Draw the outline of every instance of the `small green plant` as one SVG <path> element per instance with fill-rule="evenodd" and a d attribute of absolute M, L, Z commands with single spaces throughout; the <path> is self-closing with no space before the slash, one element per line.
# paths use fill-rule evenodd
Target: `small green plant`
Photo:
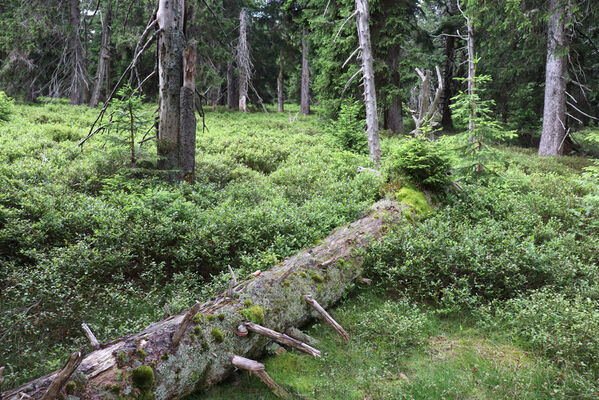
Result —
<path fill-rule="evenodd" d="M 137 133 L 142 129 L 148 129 L 151 125 L 152 120 L 147 113 L 143 111 L 143 104 L 144 96 L 137 94 L 137 90 L 133 89 L 128 83 L 117 92 L 117 98 L 113 99 L 112 104 L 113 110 L 110 115 L 110 123 L 107 130 L 115 129 L 117 136 L 115 139 L 119 141 L 123 140 L 117 135 L 121 132 L 127 132 L 131 155 L 131 165 L 135 166 L 137 159 L 135 142 Z"/>
<path fill-rule="evenodd" d="M 66 394 L 71 395 L 75 393 L 76 387 L 77 386 L 75 382 L 74 381 L 70 381 L 66 384 L 65 389 Z"/>
<path fill-rule="evenodd" d="M 364 131 L 364 119 L 360 117 L 363 112 L 363 105 L 361 102 L 345 100 L 342 105 L 337 120 L 333 121 L 327 130 L 333 137 L 337 145 L 343 149 L 362 154 L 368 154 L 368 145 L 367 136 Z"/>
<path fill-rule="evenodd" d="M 13 112 L 13 108 L 14 100 L 6 95 L 3 91 L 0 91 L 0 121 L 8 121 L 10 118 Z"/>
<path fill-rule="evenodd" d="M 396 182 L 407 181 L 412 184 L 433 191 L 442 191 L 450 181 L 448 173 L 450 168 L 450 164 L 449 159 L 438 143 L 433 142 L 421 137 L 406 140 L 402 145 L 392 156 L 386 168 L 386 178 L 388 182 Z"/>

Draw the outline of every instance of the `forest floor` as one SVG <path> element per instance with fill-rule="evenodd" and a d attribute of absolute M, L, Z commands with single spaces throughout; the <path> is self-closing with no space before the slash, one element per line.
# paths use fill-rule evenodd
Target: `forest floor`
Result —
<path fill-rule="evenodd" d="M 397 195 L 377 175 L 357 172 L 357 168 L 369 166 L 368 154 L 356 140 L 355 120 L 332 124 L 318 115 L 296 117 L 297 105 L 285 114 L 206 112 L 206 132 L 198 125 L 196 184 L 171 185 L 159 178 L 152 142 L 136 146 L 137 166 L 131 169 L 126 130 L 99 134 L 80 148 L 76 144 L 86 136 L 98 111 L 57 102 L 17 106 L 12 120 L 0 126 L 0 365 L 7 366 L 2 391 L 58 368 L 73 350 L 87 343 L 78 326 L 86 321 L 101 342 L 137 331 L 166 315 L 165 304 L 175 313 L 226 288 L 229 280 L 228 264 L 241 279 L 258 269 L 265 269 L 325 237 L 336 227 L 352 221 L 383 195 Z M 455 177 L 464 189 L 434 195 L 435 210 L 411 213 L 366 255 L 365 268 L 374 286 L 352 290 L 332 313 L 353 338 L 343 343 L 328 326 L 317 323 L 306 330 L 319 341 L 322 359 L 313 359 L 293 351 L 265 358 L 268 373 L 292 394 L 304 399 L 480 399 L 597 398 L 599 394 L 599 269 L 599 172 L 589 157 L 538 158 L 532 149 L 498 146 L 475 157 L 458 152 L 460 136 L 447 136 L 439 144 L 450 157 Z M 188 399 L 267 399 L 273 396 L 255 377 L 238 373 L 225 384 Z M 390 157 L 408 141 L 401 137 L 387 137 L 382 137 L 383 167 L 393 162 Z M 486 174 L 472 177 L 472 164 L 484 161 Z M 150 124 L 153 107 L 148 105 L 138 116 Z M 140 124 L 136 141 L 142 140 L 145 124 Z"/>
<path fill-rule="evenodd" d="M 333 316 L 350 334 L 351 340 L 345 343 L 329 326 L 316 323 L 305 331 L 320 342 L 315 346 L 323 352 L 323 357 L 319 359 L 294 351 L 278 355 L 270 354 L 263 362 L 272 378 L 299 399 L 423 399 L 514 399 L 593 398 L 595 394 L 591 391 L 583 395 L 580 382 L 586 380 L 576 369 L 559 367 L 543 356 L 529 349 L 503 332 L 491 332 L 478 326 L 473 315 L 465 314 L 446 316 L 436 315 L 433 310 L 410 305 L 405 299 L 393 299 L 374 288 L 361 290 L 347 299 L 334 311 Z M 258 378 L 243 371 L 211 390 L 188 396 L 185 400 L 252 400 L 277 398 Z"/>

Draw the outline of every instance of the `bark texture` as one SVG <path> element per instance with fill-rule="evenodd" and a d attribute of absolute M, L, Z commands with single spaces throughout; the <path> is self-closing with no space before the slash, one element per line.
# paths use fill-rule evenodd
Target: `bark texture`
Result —
<path fill-rule="evenodd" d="M 195 105 L 195 88 L 197 52 L 196 48 L 197 43 L 192 39 L 188 44 L 184 52 L 183 59 L 183 85 L 180 90 L 180 113 L 179 136 L 179 147 L 178 145 L 180 178 L 189 183 L 193 183 L 195 168 L 195 150 L 196 128 Z"/>
<path fill-rule="evenodd" d="M 84 60 L 82 43 L 79 35 L 80 17 L 80 13 L 79 0 L 70 0 L 70 21 L 72 30 L 70 40 L 71 73 L 70 96 L 70 100 L 71 104 L 76 105 L 85 104 L 87 96 L 87 72 Z"/>
<path fill-rule="evenodd" d="M 354 222 L 335 231 L 318 245 L 300 252 L 267 271 L 237 284 L 230 298 L 224 293 L 201 305 L 176 347 L 172 348 L 172 337 L 182 322 L 187 311 L 150 325 L 143 332 L 102 344 L 102 348 L 87 355 L 70 379 L 78 384 L 70 399 L 116 399 L 125 396 L 152 396 L 157 400 L 176 399 L 199 389 L 213 385 L 230 375 L 234 369 L 231 359 L 233 355 L 253 358 L 260 355 L 268 341 L 266 337 L 253 333 L 243 336 L 236 336 L 237 328 L 250 318 L 259 319 L 262 325 L 278 332 L 284 332 L 286 328 L 302 326 L 316 315 L 316 311 L 305 301 L 304 296 L 309 294 L 323 307 L 329 307 L 341 297 L 348 286 L 361 275 L 365 249 L 384 234 L 400 218 L 401 208 L 396 202 L 385 200 L 374 205 L 368 214 Z M 38 400 L 57 376 L 56 372 L 2 394 L 4 400 L 18 400 L 24 394 Z M 144 386 L 132 379 L 140 368 L 151 369 L 153 378 Z"/>
<path fill-rule="evenodd" d="M 102 25 L 102 35 L 101 46 L 98 58 L 98 63 L 94 88 L 93 88 L 89 104 L 90 107 L 95 107 L 98 105 L 101 89 L 104 83 L 107 72 L 107 67 L 110 56 L 111 24 L 112 13 L 111 10 L 111 0 L 107 0 L 106 10 Z"/>
<path fill-rule="evenodd" d="M 229 110 L 236 109 L 237 105 L 236 98 L 235 78 L 233 62 L 229 62 L 227 65 L 227 73 L 226 77 L 227 93 L 227 106 Z"/>
<path fill-rule="evenodd" d="M 159 92 L 160 99 L 159 106 L 159 123 L 157 147 L 157 151 L 159 158 L 158 165 L 160 169 L 174 171 L 172 175 L 177 175 L 180 169 L 179 150 L 179 128 L 181 120 L 180 104 L 181 100 L 181 90 L 183 79 L 183 53 L 185 49 L 185 38 L 183 33 L 184 21 L 184 0 L 160 0 L 157 16 L 157 21 L 160 31 L 158 41 L 158 58 Z"/>
<path fill-rule="evenodd" d="M 310 83 L 309 50 L 307 38 L 308 34 L 305 30 L 302 33 L 302 53 L 301 86 L 301 110 L 302 114 L 306 115 L 310 114 Z"/>
<path fill-rule="evenodd" d="M 442 112 L 441 125 L 445 131 L 453 131 L 454 128 L 452 116 L 452 112 L 450 107 L 451 99 L 453 96 L 452 86 L 455 61 L 455 36 L 446 36 L 445 41 L 444 53 L 446 60 L 445 60 L 443 77 L 444 81 L 443 86 L 444 86 L 443 95 L 441 101 L 441 114 Z M 452 8 L 449 10 L 451 16 L 454 12 Z M 453 32 L 448 32 L 452 35 L 455 33 Z"/>
<path fill-rule="evenodd" d="M 399 134 L 403 129 L 403 113 L 401 97 L 397 92 L 393 97 L 389 106 L 385 113 L 385 125 L 386 129 L 390 129 L 394 134 Z M 399 66 L 401 54 L 401 48 L 397 45 L 393 45 L 389 50 L 389 57 L 388 61 L 391 72 L 391 84 L 398 89 L 401 85 L 401 77 L 399 69 Z"/>
<path fill-rule="evenodd" d="M 565 30 L 566 18 L 565 11 L 558 0 L 549 0 L 549 11 L 547 55 L 543 123 L 541 138 L 538 155 L 561 155 L 563 151 L 563 144 L 566 133 L 566 81 L 565 76 L 567 69 L 567 56 L 562 53 L 569 48 Z"/>
<path fill-rule="evenodd" d="M 357 22 L 358 36 L 361 53 L 362 66 L 364 89 L 364 99 L 366 111 L 366 120 L 370 157 L 375 163 L 378 169 L 380 165 L 381 152 L 379 138 L 379 127 L 377 109 L 376 91 L 374 78 L 373 57 L 371 47 L 368 4 L 368 0 L 356 0 Z"/>
<path fill-rule="evenodd" d="M 249 46 L 247 40 L 247 32 L 248 16 L 247 9 L 242 8 L 240 15 L 240 21 L 239 40 L 237 48 L 237 63 L 239 71 L 239 110 L 243 112 L 247 111 L 248 94 L 249 84 L 251 77 L 251 70 L 252 66 L 249 54 Z"/>
<path fill-rule="evenodd" d="M 278 112 L 284 112 L 284 101 L 283 78 L 283 54 L 282 49 L 279 54 L 279 73 L 277 81 L 277 92 L 278 108 Z"/>

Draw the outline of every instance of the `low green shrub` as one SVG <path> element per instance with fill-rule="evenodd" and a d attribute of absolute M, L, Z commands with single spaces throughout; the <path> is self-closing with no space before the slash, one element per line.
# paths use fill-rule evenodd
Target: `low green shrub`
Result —
<path fill-rule="evenodd" d="M 405 141 L 401 145 L 391 156 L 386 166 L 386 178 L 388 182 L 394 182 L 407 181 L 412 184 L 433 191 L 442 191 L 450 181 L 448 173 L 450 168 L 449 159 L 439 145 L 424 138 L 413 138 Z"/>
<path fill-rule="evenodd" d="M 367 136 L 364 130 L 365 122 L 362 116 L 363 112 L 363 103 L 349 100 L 342 103 L 337 119 L 333 121 L 326 131 L 334 138 L 334 142 L 342 149 L 354 152 L 360 154 L 368 154 L 368 143 Z"/>
<path fill-rule="evenodd" d="M 13 108 L 14 100 L 6 95 L 3 91 L 0 91 L 0 121 L 8 121 L 10 118 L 13 112 Z"/>
<path fill-rule="evenodd" d="M 527 296 L 515 298 L 503 303 L 498 303 L 481 310 L 480 325 L 492 332 L 501 332 L 520 339 L 531 348 L 552 359 L 559 364 L 570 364 L 582 371 L 591 371 L 595 374 L 599 374 L 599 338 L 596 334 L 599 330 L 599 308 L 597 304 L 597 299 L 581 296 L 570 296 L 550 290 L 542 290 Z"/>

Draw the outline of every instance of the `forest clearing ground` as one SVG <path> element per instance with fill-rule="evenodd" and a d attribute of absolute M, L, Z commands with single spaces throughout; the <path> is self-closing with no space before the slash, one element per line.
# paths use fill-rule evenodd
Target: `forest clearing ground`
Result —
<path fill-rule="evenodd" d="M 576 392 L 576 382 L 580 378 L 575 370 L 558 368 L 539 355 L 522 349 L 517 342 L 481 329 L 470 315 L 436 316 L 433 311 L 421 310 L 427 317 L 427 323 L 411 327 L 408 319 L 404 321 L 403 330 L 397 331 L 397 335 L 411 335 L 405 341 L 386 332 L 378 332 L 377 316 L 385 315 L 385 309 L 392 300 L 386 300 L 376 288 L 365 289 L 345 300 L 333 313 L 334 318 L 347 329 L 351 337 L 349 342 L 343 342 L 329 326 L 316 323 L 305 331 L 321 342 L 316 346 L 324 353 L 321 359 L 309 357 L 295 351 L 269 356 L 263 362 L 272 378 L 299 398 L 316 399 L 531 399 L 572 397 Z M 254 377 L 243 371 L 213 389 L 190 396 L 185 400 L 276 399 L 269 389 Z M 406 304 L 400 299 L 402 307 Z"/>

